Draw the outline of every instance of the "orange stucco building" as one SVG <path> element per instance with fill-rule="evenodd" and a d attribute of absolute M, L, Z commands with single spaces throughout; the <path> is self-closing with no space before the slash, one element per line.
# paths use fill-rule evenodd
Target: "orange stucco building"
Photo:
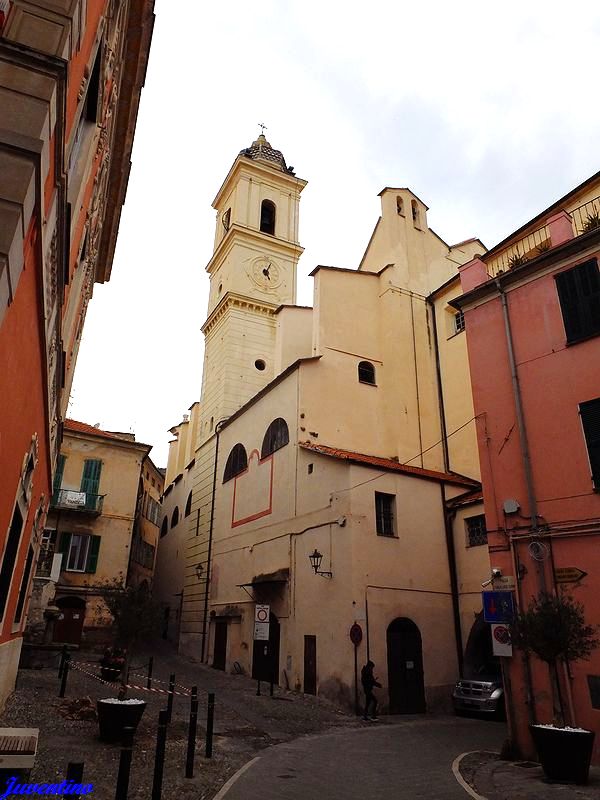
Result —
<path fill-rule="evenodd" d="M 0 19 L 0 375 L 0 473 L 4 477 L 0 499 L 0 709 L 14 685 L 33 572 L 50 497 L 69 393 L 87 308 L 95 282 L 108 281 L 129 172 L 133 136 L 153 27 L 153 0 L 72 0 L 62 3 L 17 0 L 3 4 Z"/>
<path fill-rule="evenodd" d="M 464 295 L 454 303 L 464 312 L 478 434 L 485 509 L 492 568 L 502 571 L 493 588 L 513 585 L 517 604 L 521 609 L 542 592 L 567 593 L 584 605 L 587 623 L 599 625 L 598 589 L 600 577 L 600 278 L 600 172 L 570 192 L 487 253 L 459 268 Z M 513 742 L 522 754 L 533 757 L 528 724 L 553 722 L 549 671 L 544 663 L 515 649 L 512 658 L 504 658 L 509 717 Z M 561 666 L 559 678 L 568 724 L 600 732 L 600 650 L 595 650 L 590 659 Z M 595 762 L 600 761 L 600 737 L 596 736 Z"/>

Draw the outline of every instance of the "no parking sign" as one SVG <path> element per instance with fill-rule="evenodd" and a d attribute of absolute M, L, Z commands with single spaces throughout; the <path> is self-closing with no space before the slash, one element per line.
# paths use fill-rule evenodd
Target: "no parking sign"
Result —
<path fill-rule="evenodd" d="M 269 622 L 270 606 L 265 604 L 257 604 L 255 608 L 254 635 L 254 640 L 265 641 L 269 641 Z"/>
<path fill-rule="evenodd" d="M 511 657 L 513 653 L 510 632 L 510 630 L 507 625 L 501 624 L 492 624 L 491 629 L 493 652 L 495 656 L 506 657 Z"/>

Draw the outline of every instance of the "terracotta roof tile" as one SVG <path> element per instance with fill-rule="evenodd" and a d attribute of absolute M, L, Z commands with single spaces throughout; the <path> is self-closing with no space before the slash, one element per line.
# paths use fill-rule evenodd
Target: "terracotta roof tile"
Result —
<path fill-rule="evenodd" d="M 448 473 L 401 464 L 393 459 L 363 454 L 359 453 L 308 442 L 301 442 L 299 447 L 349 462 L 370 467 L 374 467 L 426 479 L 431 479 L 474 488 L 480 485 L 476 480 L 454 473 Z"/>
<path fill-rule="evenodd" d="M 88 424 L 66 418 L 64 425 L 65 430 L 70 430 L 76 432 L 88 434 L 123 441 L 132 441 L 129 438 L 115 433 L 105 431 Z"/>

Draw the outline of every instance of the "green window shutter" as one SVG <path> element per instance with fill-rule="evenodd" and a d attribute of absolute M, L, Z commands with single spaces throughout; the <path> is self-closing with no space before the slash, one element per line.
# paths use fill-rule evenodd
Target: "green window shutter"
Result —
<path fill-rule="evenodd" d="M 85 507 L 88 509 L 97 509 L 97 498 L 102 466 L 102 461 L 97 459 L 85 459 L 81 483 L 80 491 L 86 493 L 86 498 Z"/>
<path fill-rule="evenodd" d="M 93 494 L 98 494 L 98 490 L 100 481 L 100 477 L 102 466 L 102 461 L 95 459 L 86 459 L 84 463 L 84 467 L 81 484 L 81 491 Z"/>
<path fill-rule="evenodd" d="M 61 488 L 64 471 L 64 468 L 66 460 L 66 456 L 61 454 L 58 456 L 56 472 L 54 476 L 53 487 L 53 491 L 52 504 L 56 506 L 58 499 L 58 494 Z"/>
<path fill-rule="evenodd" d="M 71 539 L 71 532 L 62 532 L 60 536 L 58 551 L 60 553 L 63 555 L 61 566 L 61 570 L 66 569 L 67 564 L 67 560 L 70 547 Z"/>
<path fill-rule="evenodd" d="M 85 572 L 88 573 L 95 573 L 97 568 L 101 537 L 93 535 L 91 539 L 88 552 L 87 561 Z"/>

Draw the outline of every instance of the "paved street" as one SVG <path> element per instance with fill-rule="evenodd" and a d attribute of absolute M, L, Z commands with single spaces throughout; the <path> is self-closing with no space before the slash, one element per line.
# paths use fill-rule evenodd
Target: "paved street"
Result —
<path fill-rule="evenodd" d="M 413 717 L 409 718 L 394 718 L 393 722 L 382 721 L 357 730 L 344 730 L 308 737 L 273 747 L 266 751 L 241 775 L 224 795 L 224 800 L 313 800 L 324 795 L 330 800 L 435 800 L 463 800 L 469 796 L 456 781 L 451 768 L 453 760 L 463 752 L 482 749 L 499 749 L 505 736 L 505 727 L 502 723 L 447 717 Z"/>

